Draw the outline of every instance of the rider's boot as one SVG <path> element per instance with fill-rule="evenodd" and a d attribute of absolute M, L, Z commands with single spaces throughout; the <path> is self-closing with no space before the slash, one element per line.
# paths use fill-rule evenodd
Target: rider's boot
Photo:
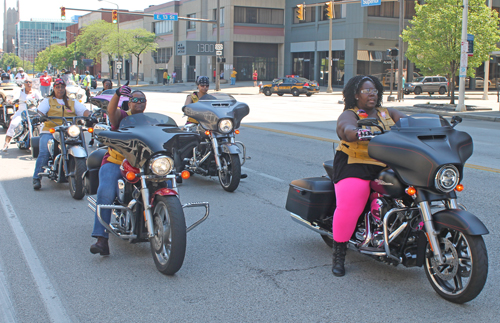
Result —
<path fill-rule="evenodd" d="M 106 256 L 110 254 L 109 251 L 108 238 L 101 237 L 97 237 L 97 242 L 90 247 L 90 251 L 92 254 L 96 254 L 98 253 L 102 256 Z"/>
<path fill-rule="evenodd" d="M 340 243 L 335 241 L 333 241 L 333 260 L 332 273 L 336 276 L 340 277 L 345 275 L 345 270 L 344 265 L 347 246 L 347 242 Z"/>

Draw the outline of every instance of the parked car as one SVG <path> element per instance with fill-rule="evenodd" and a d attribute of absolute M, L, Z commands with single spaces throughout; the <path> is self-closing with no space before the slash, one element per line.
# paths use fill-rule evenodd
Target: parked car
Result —
<path fill-rule="evenodd" d="M 271 93 L 276 93 L 280 96 L 286 93 L 291 94 L 294 96 L 298 96 L 301 94 L 306 94 L 308 97 L 315 93 L 319 93 L 319 86 L 317 82 L 309 80 L 304 78 L 291 75 L 283 78 L 274 79 L 272 84 L 267 84 L 262 86 L 261 91 L 267 96 L 273 95 Z"/>
<path fill-rule="evenodd" d="M 97 82 L 94 76 L 92 75 L 90 75 L 91 81 L 91 88 L 96 89 L 97 87 Z M 80 84 L 84 83 L 83 82 L 83 80 L 86 75 L 84 74 L 82 75 L 80 75 Z"/>
<path fill-rule="evenodd" d="M 475 85 L 476 89 L 483 89 L 484 87 L 484 79 L 481 77 L 476 77 L 475 80 Z M 470 84 L 470 78 L 466 78 L 465 88 L 469 88 Z M 490 88 L 492 87 L 492 83 L 489 79 L 488 81 L 488 88 Z"/>
<path fill-rule="evenodd" d="M 116 89 L 108 89 L 110 90 L 105 90 L 101 93 L 98 95 L 91 97 L 90 102 L 94 105 L 101 109 L 107 109 L 107 107 L 112 98 L 116 91 Z M 124 110 L 128 110 L 128 103 L 129 97 L 124 96 L 120 96 L 118 106 Z M 123 105 L 124 102 L 128 102 L 124 104 Z"/>
<path fill-rule="evenodd" d="M 405 83 L 404 92 L 405 94 L 414 93 L 415 95 L 419 95 L 423 92 L 427 92 L 431 95 L 437 92 L 442 95 L 446 94 L 448 90 L 448 82 L 446 78 L 442 76 L 424 76 L 422 77 L 416 77 L 413 81 Z"/>

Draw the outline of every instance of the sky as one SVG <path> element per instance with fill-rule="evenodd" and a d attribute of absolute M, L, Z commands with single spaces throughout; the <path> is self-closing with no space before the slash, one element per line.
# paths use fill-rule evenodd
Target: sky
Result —
<path fill-rule="evenodd" d="M 60 19 L 60 7 L 84 9 L 97 10 L 101 8 L 116 9 L 116 5 L 107 2 L 95 0 L 48 0 L 44 1 L 40 0 L 19 0 L 20 12 L 20 20 L 25 21 L 38 18 L 51 19 Z M 139 0 L 115 0 L 111 2 L 118 4 L 119 8 L 132 11 L 137 10 L 143 10 L 151 5 L 157 5 L 172 1 L 170 0 L 147 0 L 143 1 Z M 73 11 L 66 9 L 67 22 L 70 17 L 76 15 L 83 15 L 87 12 L 79 11 Z M 3 7 L 4 0 L 1 0 L 1 6 L 0 25 L 3 31 Z M 7 7 L 16 8 L 16 0 L 7 0 Z M 1 40 L 3 37 L 3 32 L 0 35 Z"/>

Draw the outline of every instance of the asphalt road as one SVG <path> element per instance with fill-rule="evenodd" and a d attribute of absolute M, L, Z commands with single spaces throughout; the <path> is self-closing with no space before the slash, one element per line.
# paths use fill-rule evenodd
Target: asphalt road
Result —
<path fill-rule="evenodd" d="M 215 178 L 193 177 L 180 185 L 181 202 L 210 201 L 210 215 L 208 220 L 188 234 L 186 258 L 183 267 L 174 277 L 164 276 L 156 270 L 148 244 L 130 244 L 112 237 L 110 241 L 111 257 L 102 257 L 90 254 L 93 215 L 84 202 L 71 199 L 67 184 L 54 184 L 44 178 L 41 191 L 33 191 L 31 182 L 34 163 L 29 154 L 11 146 L 8 152 L 0 155 L 0 195 L 3 205 L 0 214 L 0 322 L 238 322 L 254 322 L 411 321 L 495 321 L 500 314 L 500 243 L 498 218 L 500 206 L 497 189 L 500 176 L 499 128 L 490 122 L 466 120 L 457 128 L 470 133 L 474 139 L 475 151 L 465 171 L 464 189 L 458 199 L 486 224 L 491 234 L 484 236 L 489 256 L 489 276 L 483 292 L 474 300 L 464 305 L 452 304 L 440 298 L 427 281 L 423 268 L 391 267 L 352 251 L 348 251 L 345 278 L 334 277 L 331 272 L 331 251 L 317 234 L 293 222 L 284 208 L 289 182 L 298 178 L 323 175 L 322 162 L 332 158 L 335 122 L 344 107 L 329 101 L 327 96 L 299 97 L 270 97 L 245 95 L 236 98 L 250 104 L 251 112 L 244 120 L 238 139 L 246 144 L 249 158 L 242 170 L 249 175 L 234 193 L 226 193 Z M 165 112 L 182 125 L 185 121 L 180 110 L 185 94 L 148 93 L 148 111 Z M 202 215 L 193 209 L 185 213 L 190 224 Z M 0 131 L 0 143 L 4 140 L 4 131 Z"/>

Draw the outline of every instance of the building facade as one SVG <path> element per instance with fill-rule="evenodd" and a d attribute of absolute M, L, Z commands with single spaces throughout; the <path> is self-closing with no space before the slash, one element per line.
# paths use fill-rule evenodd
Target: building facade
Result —
<path fill-rule="evenodd" d="M 326 16 L 325 6 L 307 6 L 318 1 L 288 0 L 286 4 L 285 61 L 285 74 L 297 74 L 307 78 L 316 80 L 322 85 L 327 85 L 329 76 L 334 86 L 343 86 L 345 80 L 359 74 L 374 75 L 383 80 L 391 68 L 390 60 L 385 53 L 388 48 L 398 48 L 399 30 L 399 2 L 384 2 L 379 6 L 361 7 L 361 3 L 353 4 L 339 4 L 334 6 L 335 17 L 332 21 L 332 75 L 328 76 L 329 34 L 329 20 Z M 405 0 L 405 26 L 415 13 L 413 0 Z M 299 21 L 296 16 L 296 4 L 306 3 L 305 20 Z M 412 64 L 403 61 L 403 69 L 409 68 L 408 74 L 412 75 Z M 399 67 L 397 59 L 393 68 Z"/>
<path fill-rule="evenodd" d="M 238 73 L 236 80 L 251 80 L 252 72 L 257 69 L 259 80 L 271 80 L 282 74 L 284 70 L 283 64 L 285 35 L 284 12 L 285 0 L 268 1 L 264 0 L 220 0 L 220 11 L 219 42 L 223 47 L 220 66 L 220 73 L 224 75 L 224 79 L 229 79 L 233 66 Z M 184 20 L 174 21 L 155 21 L 151 18 L 146 18 L 152 26 L 148 29 L 157 35 L 159 47 L 157 52 L 152 53 L 151 57 L 144 57 L 144 66 L 145 79 L 155 83 L 161 82 L 164 70 L 171 74 L 176 71 L 176 82 L 193 82 L 200 74 L 212 77 L 217 64 L 215 45 L 217 41 L 217 24 L 212 22 L 188 21 Z M 172 1 L 145 9 L 144 13 L 178 13 L 178 17 L 198 18 L 216 20 L 217 16 L 217 0 L 181 0 Z"/>

